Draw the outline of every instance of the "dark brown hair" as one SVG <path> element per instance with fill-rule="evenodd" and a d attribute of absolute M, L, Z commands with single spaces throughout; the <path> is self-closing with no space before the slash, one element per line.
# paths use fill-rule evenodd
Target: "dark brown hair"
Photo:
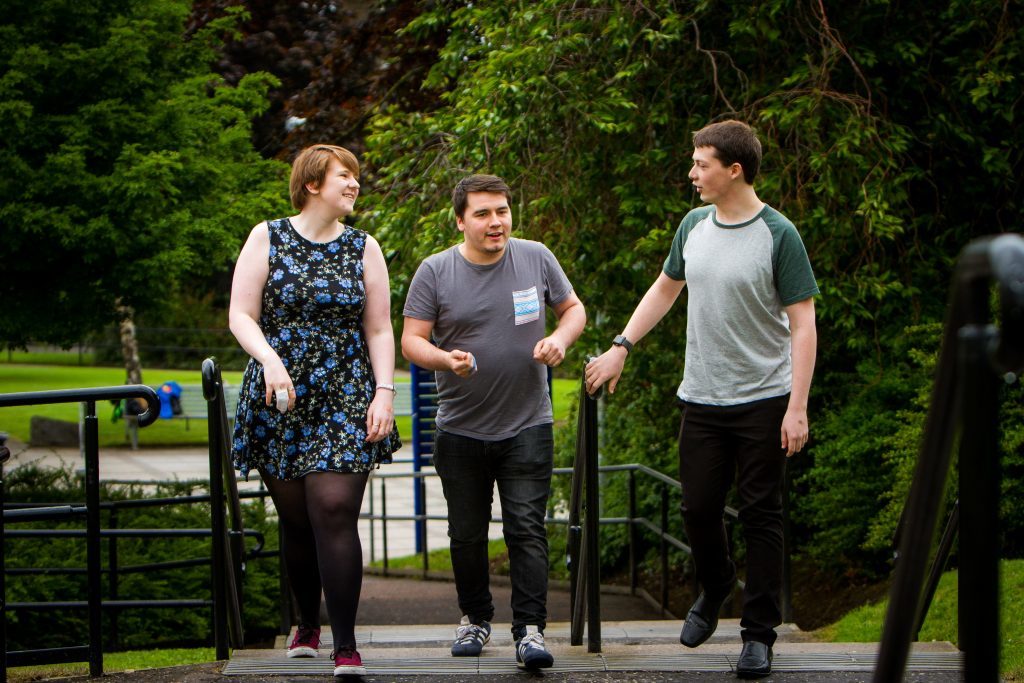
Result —
<path fill-rule="evenodd" d="M 463 218 L 467 205 L 467 195 L 472 192 L 502 193 L 511 204 L 511 195 L 509 187 L 502 178 L 492 175 L 475 174 L 465 177 L 456 184 L 452 194 L 452 202 L 456 217 Z"/>
<path fill-rule="evenodd" d="M 693 134 L 693 144 L 695 148 L 711 146 L 715 149 L 715 156 L 727 167 L 739 162 L 743 170 L 744 179 L 748 184 L 752 184 L 759 171 L 762 155 L 761 144 L 754 130 L 746 124 L 735 120 L 729 120 L 708 125 Z"/>

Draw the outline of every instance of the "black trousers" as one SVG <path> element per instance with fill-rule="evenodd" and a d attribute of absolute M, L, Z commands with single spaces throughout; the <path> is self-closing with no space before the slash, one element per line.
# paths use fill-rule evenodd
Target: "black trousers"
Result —
<path fill-rule="evenodd" d="M 723 515 L 727 495 L 735 478 L 739 502 L 739 515 L 745 537 L 747 566 L 741 623 L 743 641 L 753 640 L 772 645 L 776 637 L 774 628 L 781 623 L 781 593 L 783 566 L 783 517 L 781 492 L 785 473 L 786 457 L 781 445 L 781 424 L 788 405 L 789 395 L 732 406 L 718 406 L 684 403 L 679 438 L 679 458 L 683 500 L 681 508 L 686 532 L 692 548 L 697 578 L 705 592 L 713 598 L 723 597 L 730 591 L 737 574 L 730 552 Z"/>
<path fill-rule="evenodd" d="M 542 632 L 546 625 L 548 582 L 548 545 L 545 521 L 553 464 L 553 425 L 545 424 L 525 429 L 514 437 L 501 441 L 488 442 L 437 430 L 435 438 L 434 464 L 441 481 L 448 508 L 450 549 L 460 610 L 475 623 L 493 620 L 494 607 L 489 587 L 488 534 L 495 483 L 501 500 L 503 534 L 508 549 L 512 590 L 513 633 L 517 635 L 527 625 L 536 625 Z"/>

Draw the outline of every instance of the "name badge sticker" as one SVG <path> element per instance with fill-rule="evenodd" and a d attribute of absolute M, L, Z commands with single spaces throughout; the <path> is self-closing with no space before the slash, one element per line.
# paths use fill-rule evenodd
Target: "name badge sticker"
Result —
<path fill-rule="evenodd" d="M 515 316 L 515 325 L 520 325 L 532 322 L 539 319 L 539 313 L 540 309 L 536 285 L 528 289 L 517 291 L 512 291 Z"/>

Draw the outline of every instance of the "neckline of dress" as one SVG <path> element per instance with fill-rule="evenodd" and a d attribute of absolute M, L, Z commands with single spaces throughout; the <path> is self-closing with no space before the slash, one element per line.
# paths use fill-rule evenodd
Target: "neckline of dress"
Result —
<path fill-rule="evenodd" d="M 351 228 L 342 222 L 342 229 L 338 236 L 331 240 L 324 242 L 319 242 L 308 239 L 300 233 L 294 225 L 289 217 L 285 217 L 283 220 L 287 222 L 287 225 L 293 235 L 294 235 L 301 241 L 314 246 L 326 246 L 339 241 Z"/>

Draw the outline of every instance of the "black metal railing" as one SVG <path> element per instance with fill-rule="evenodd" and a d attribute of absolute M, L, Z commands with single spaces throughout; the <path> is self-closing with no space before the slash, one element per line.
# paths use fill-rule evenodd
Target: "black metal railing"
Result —
<path fill-rule="evenodd" d="M 152 388 L 139 385 L 0 394 L 0 408 L 7 407 L 64 403 L 81 403 L 83 407 L 82 443 L 85 460 L 85 506 L 63 506 L 32 511 L 10 511 L 17 513 L 11 518 L 5 509 L 0 527 L 0 548 L 3 547 L 6 521 L 30 521 L 36 513 L 44 518 L 84 516 L 86 520 L 86 562 L 88 573 L 87 599 L 89 644 L 85 646 L 7 652 L 6 614 L 8 607 L 6 603 L 5 584 L 0 584 L 0 675 L 6 681 L 7 666 L 29 663 L 43 657 L 48 661 L 88 661 L 91 676 L 102 676 L 102 616 L 100 496 L 97 402 L 108 400 L 141 399 L 147 403 L 147 410 L 139 416 L 139 426 L 144 427 L 155 422 L 159 414 L 159 400 Z M 0 553 L 0 578 L 4 575 L 3 553 Z"/>
<path fill-rule="evenodd" d="M 229 658 L 229 640 L 232 647 L 241 648 L 244 643 L 242 620 L 242 585 L 245 555 L 241 506 L 234 471 L 229 462 L 229 434 L 223 381 L 219 365 L 215 358 L 206 358 L 202 364 L 202 386 L 208 409 L 208 441 L 210 470 L 211 526 L 213 537 L 212 560 L 213 564 L 214 638 L 217 660 Z"/>
<path fill-rule="evenodd" d="M 999 680 L 999 559 L 998 510 L 1000 490 L 998 435 L 999 381 L 1016 381 L 1024 366 L 1024 237 L 1008 234 L 976 240 L 963 249 L 954 274 L 939 363 L 921 449 L 903 517 L 896 566 L 874 680 L 879 683 L 902 680 L 912 638 L 923 622 L 928 605 L 925 574 L 955 443 L 959 440 L 959 501 L 945 535 L 950 538 L 960 525 L 959 602 L 959 648 L 964 654 L 964 679 L 970 682 Z M 992 323 L 991 298 L 993 284 L 998 290 L 1001 330 Z M 944 565 L 953 539 L 944 540 L 931 576 Z"/>
<path fill-rule="evenodd" d="M 691 556 L 692 552 L 687 542 L 672 533 L 669 522 L 678 506 L 676 499 L 681 495 L 682 483 L 671 477 L 641 464 L 598 465 L 597 397 L 589 397 L 581 387 L 577 431 L 576 454 L 573 468 L 554 468 L 554 476 L 572 476 L 569 511 L 566 517 L 558 517 L 549 509 L 546 524 L 566 526 L 568 530 L 567 561 L 570 572 L 570 597 L 574 617 L 572 638 L 575 645 L 582 644 L 583 615 L 581 610 L 586 606 L 591 651 L 600 651 L 600 605 L 599 590 L 587 590 L 587 586 L 600 586 L 598 542 L 587 544 L 584 537 L 598 539 L 597 527 L 604 525 L 624 525 L 628 527 L 628 559 L 631 594 L 639 596 L 666 616 L 673 616 L 668 608 L 670 587 L 670 555 L 673 548 Z M 417 555 L 421 558 L 420 574 L 426 578 L 430 572 L 429 555 L 426 528 L 428 522 L 448 522 L 446 510 L 432 515 L 427 509 L 427 482 L 438 477 L 430 470 L 416 470 L 412 472 L 375 472 L 371 480 L 380 484 L 369 488 L 369 511 L 361 514 L 361 519 L 370 521 L 369 545 L 371 563 L 377 560 L 377 525 L 379 521 L 382 551 L 382 574 L 391 575 L 388 535 L 389 524 L 411 522 L 418 531 Z M 598 491 L 600 476 L 624 472 L 628 477 L 628 511 L 626 517 L 602 517 Z M 659 595 L 655 597 L 639 585 L 638 574 L 641 534 L 657 542 L 660 571 Z M 419 512 L 394 514 L 387 510 L 387 489 L 389 481 L 409 479 L 417 482 Z M 657 487 L 659 504 L 654 519 L 641 515 L 638 509 L 638 478 Z M 783 619 L 792 620 L 790 578 L 788 565 L 783 577 Z M 738 520 L 738 510 L 726 505 L 724 515 L 730 526 Z M 490 522 L 501 523 L 501 517 L 494 516 Z M 580 521 L 588 527 L 593 526 L 593 531 L 586 531 Z M 737 585 L 741 590 L 745 584 L 741 579 Z"/>
<path fill-rule="evenodd" d="M 571 616 L 570 641 L 572 645 L 581 645 L 585 618 L 588 638 L 588 652 L 601 652 L 599 523 L 601 510 L 598 482 L 598 440 L 597 397 L 587 394 L 585 378 L 580 384 L 575 457 L 570 492 L 567 549 L 567 563 L 570 575 L 570 594 Z"/>

